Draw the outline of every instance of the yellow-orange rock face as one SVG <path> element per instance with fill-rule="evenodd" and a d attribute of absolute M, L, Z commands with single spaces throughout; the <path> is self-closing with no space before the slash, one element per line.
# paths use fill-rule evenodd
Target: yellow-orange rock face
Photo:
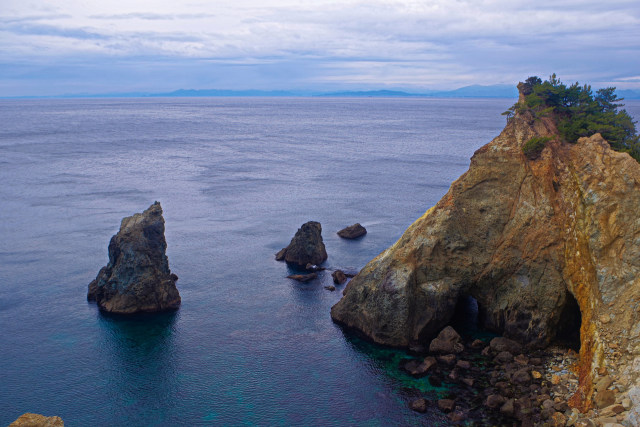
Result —
<path fill-rule="evenodd" d="M 11 427 L 64 427 L 64 423 L 61 418 L 56 416 L 48 417 L 42 415 L 30 413 L 26 413 L 21 416 L 15 421 L 8 426 Z"/>
<path fill-rule="evenodd" d="M 575 298 L 581 313 L 580 389 L 573 402 L 577 406 L 587 406 L 592 392 L 592 371 L 604 364 L 628 377 L 631 385 L 636 384 L 640 366 L 640 165 L 627 154 L 613 151 L 599 134 L 581 139 L 575 144 L 560 143 L 554 124 L 550 119 L 535 119 L 528 113 L 521 113 L 512 118 L 501 134 L 474 154 L 469 170 L 453 183 L 448 193 L 434 206 L 408 228 L 400 240 L 369 263 L 346 287 L 343 298 L 332 308 L 331 316 L 337 322 L 360 331 L 377 343 L 403 347 L 418 343 L 425 344 L 450 321 L 457 301 L 463 295 L 472 295 L 477 301 L 483 326 L 533 347 L 543 347 L 551 342 L 563 327 L 565 310 Z M 521 146 L 533 136 L 553 137 L 537 160 L 526 159 Z M 640 408 L 640 390 L 635 405 Z"/>

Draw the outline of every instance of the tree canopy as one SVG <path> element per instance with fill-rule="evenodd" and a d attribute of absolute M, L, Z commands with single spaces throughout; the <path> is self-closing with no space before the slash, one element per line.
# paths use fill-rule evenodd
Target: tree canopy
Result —
<path fill-rule="evenodd" d="M 599 133 L 608 141 L 614 150 L 628 153 L 640 163 L 640 138 L 637 133 L 634 121 L 625 109 L 620 109 L 622 98 L 618 98 L 615 92 L 615 87 L 610 87 L 597 90 L 594 95 L 590 85 L 581 85 L 577 82 L 569 86 L 561 82 L 554 73 L 544 82 L 537 76 L 530 77 L 524 82 L 519 87 L 525 98 L 524 105 L 517 103 L 504 113 L 508 118 L 515 112 L 524 109 L 532 111 L 536 117 L 549 116 L 554 118 L 561 136 L 566 141 L 572 143 L 576 142 L 578 138 Z"/>

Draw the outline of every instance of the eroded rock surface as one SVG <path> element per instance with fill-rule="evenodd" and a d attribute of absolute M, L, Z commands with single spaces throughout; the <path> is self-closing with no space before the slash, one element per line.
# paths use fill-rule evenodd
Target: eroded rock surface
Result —
<path fill-rule="evenodd" d="M 380 344 L 403 347 L 426 343 L 451 320 L 458 299 L 468 294 L 477 300 L 482 326 L 532 348 L 543 347 L 566 332 L 567 324 L 580 328 L 580 386 L 572 404 L 584 407 L 591 403 L 593 374 L 597 368 L 605 365 L 627 379 L 629 385 L 638 384 L 640 369 L 640 217 L 640 165 L 628 155 L 611 150 L 608 143 L 598 134 L 572 144 L 560 143 L 552 118 L 535 118 L 528 112 L 515 114 L 500 135 L 473 155 L 469 170 L 453 183 L 448 193 L 433 207 L 409 227 L 399 241 L 371 261 L 346 287 L 343 298 L 331 309 L 332 318 L 345 326 L 356 329 Z M 552 138 L 537 160 L 527 159 L 522 150 L 522 145 L 534 136 L 548 136 Z M 571 303 L 579 307 L 579 313 L 571 312 Z"/>
<path fill-rule="evenodd" d="M 25 413 L 8 426 L 11 427 L 64 427 L 64 422 L 60 417 L 56 416 L 47 417 L 39 414 L 29 413 Z"/>
<path fill-rule="evenodd" d="M 283 261 L 294 264 L 304 268 L 307 264 L 318 265 L 324 262 L 328 256 L 321 236 L 322 228 L 320 223 L 313 221 L 309 221 L 299 228 L 288 246 L 280 251 L 276 254 L 276 260 Z"/>
<path fill-rule="evenodd" d="M 108 249 L 109 263 L 101 269 L 95 280 L 90 283 L 87 297 L 89 301 L 95 301 L 102 310 L 113 313 L 128 314 L 140 312 L 153 312 L 177 309 L 182 301 L 175 284 L 178 277 L 170 272 L 166 250 L 167 245 L 164 234 L 164 220 L 160 203 L 156 202 L 145 211 L 123 219 L 118 233 L 111 238 Z"/>

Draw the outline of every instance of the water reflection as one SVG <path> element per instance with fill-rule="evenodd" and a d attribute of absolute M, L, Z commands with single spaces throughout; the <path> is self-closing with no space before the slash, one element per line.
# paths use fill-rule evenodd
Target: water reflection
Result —
<path fill-rule="evenodd" d="M 429 382 L 429 377 L 413 378 L 398 367 L 403 359 L 415 357 L 405 351 L 375 344 L 345 330 L 345 342 L 359 357 L 369 371 L 378 376 L 382 377 L 388 385 L 387 390 L 393 395 L 392 399 L 398 399 L 404 401 L 403 406 L 407 407 L 410 400 L 420 397 L 425 397 L 430 400 L 436 400 L 450 394 L 450 389 L 444 385 L 440 387 L 435 387 Z M 446 425 L 448 419 L 435 407 L 426 414 L 420 415 L 420 422 L 429 425 Z"/>
<path fill-rule="evenodd" d="M 407 390 L 416 390 L 436 396 L 440 396 L 445 394 L 449 391 L 447 387 L 435 387 L 430 384 L 428 377 L 418 378 L 414 378 L 400 369 L 399 365 L 403 359 L 416 357 L 402 350 L 375 344 L 357 336 L 351 333 L 346 332 L 345 337 L 349 347 L 363 356 L 362 360 L 367 364 L 367 368 L 378 375 L 384 375 L 392 382 L 394 386 L 399 386 Z"/>
<path fill-rule="evenodd" d="M 108 400 L 113 402 L 112 410 L 115 415 L 113 419 L 126 420 L 128 425 L 159 425 L 165 423 L 167 415 L 172 413 L 172 402 L 176 401 L 177 384 L 176 351 L 174 343 L 174 333 L 176 321 L 179 316 L 177 312 L 124 316 L 99 313 L 98 321 L 102 333 L 99 344 L 99 353 L 104 359 L 97 363 L 103 364 L 103 380 L 110 396 Z"/>

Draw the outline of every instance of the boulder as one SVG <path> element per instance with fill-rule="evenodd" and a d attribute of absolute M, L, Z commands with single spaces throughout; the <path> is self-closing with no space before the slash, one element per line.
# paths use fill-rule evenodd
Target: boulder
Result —
<path fill-rule="evenodd" d="M 514 372 L 511 377 L 511 381 L 512 383 L 521 384 L 527 384 L 531 382 L 531 377 L 529 372 L 530 372 L 529 368 L 521 368 Z"/>
<path fill-rule="evenodd" d="M 437 364 L 435 357 L 428 357 L 421 361 L 414 359 L 406 359 L 401 362 L 400 367 L 411 375 L 418 378 L 425 376 L 431 368 Z"/>
<path fill-rule="evenodd" d="M 490 346 L 491 350 L 497 353 L 504 352 L 508 352 L 512 354 L 519 354 L 522 350 L 522 346 L 518 343 L 514 341 L 504 337 L 494 337 L 490 342 Z"/>
<path fill-rule="evenodd" d="M 178 277 L 170 271 L 166 250 L 167 246 L 164 234 L 165 229 L 160 202 L 155 202 L 145 211 L 123 219 L 118 233 L 111 238 L 108 249 L 109 263 L 101 269 L 95 280 L 89 284 L 87 299 L 96 302 L 101 310 L 112 313 L 129 314 L 140 312 L 155 312 L 177 309 L 182 301 L 175 284 Z"/>
<path fill-rule="evenodd" d="M 335 284 L 343 284 L 346 282 L 347 278 L 343 271 L 341 270 L 337 270 L 332 273 L 332 277 Z"/>
<path fill-rule="evenodd" d="M 615 404 L 615 392 L 612 390 L 605 390 L 600 391 L 596 393 L 594 398 L 594 402 L 597 408 L 604 408 L 611 405 Z"/>
<path fill-rule="evenodd" d="M 431 341 L 429 348 L 429 352 L 440 354 L 454 354 L 461 353 L 464 349 L 460 335 L 451 326 L 447 326 L 440 332 L 436 338 Z"/>
<path fill-rule="evenodd" d="M 444 354 L 446 355 L 441 355 L 437 356 L 437 360 L 445 365 L 451 366 L 455 364 L 457 359 L 456 355 L 452 354 Z"/>
<path fill-rule="evenodd" d="M 366 234 L 367 231 L 361 224 L 357 223 L 340 230 L 337 233 L 340 237 L 348 239 L 355 239 L 360 237 Z"/>
<path fill-rule="evenodd" d="M 498 353 L 494 359 L 495 362 L 498 363 L 502 364 L 510 362 L 513 360 L 513 356 L 510 352 L 506 351 L 500 351 L 502 352 Z"/>
<path fill-rule="evenodd" d="M 305 268 L 307 264 L 318 265 L 324 262 L 328 258 L 321 234 L 322 228 L 320 223 L 311 221 L 304 224 L 299 228 L 288 246 L 284 248 L 276 254 L 276 260 L 283 261 Z"/>
<path fill-rule="evenodd" d="M 501 407 L 506 401 L 506 400 L 503 396 L 495 394 L 490 394 L 487 398 L 484 405 L 492 409 L 496 409 Z"/>
<path fill-rule="evenodd" d="M 410 402 L 409 405 L 410 409 L 411 409 L 417 412 L 423 413 L 427 412 L 428 406 L 428 402 L 427 400 L 423 398 L 419 398 Z"/>
<path fill-rule="evenodd" d="M 455 401 L 451 399 L 439 399 L 437 403 L 438 404 L 438 408 L 444 412 L 451 412 L 455 407 Z"/>
<path fill-rule="evenodd" d="M 42 415 L 31 413 L 25 413 L 8 426 L 11 427 L 64 427 L 64 422 L 60 417 L 56 416 L 47 417 Z"/>
<path fill-rule="evenodd" d="M 597 392 L 608 389 L 613 383 L 613 379 L 609 376 L 604 376 L 597 381 L 595 387 L 595 391 Z"/>

